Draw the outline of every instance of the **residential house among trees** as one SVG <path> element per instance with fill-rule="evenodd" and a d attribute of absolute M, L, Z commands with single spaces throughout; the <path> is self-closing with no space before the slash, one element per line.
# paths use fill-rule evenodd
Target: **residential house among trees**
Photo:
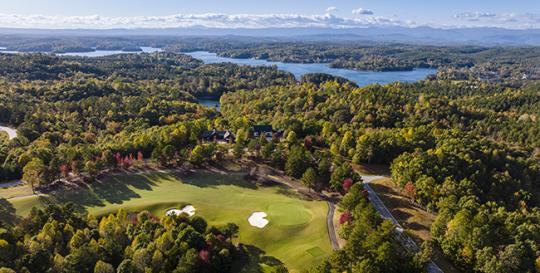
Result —
<path fill-rule="evenodd" d="M 221 142 L 232 143 L 235 141 L 235 137 L 233 133 L 232 132 L 228 130 L 224 131 L 219 131 L 215 129 L 212 129 L 214 130 L 204 132 L 202 136 L 202 140 L 204 141 L 217 142 Z"/>
<path fill-rule="evenodd" d="M 252 136 L 256 138 L 257 137 L 263 136 L 269 141 L 273 139 L 273 138 L 277 138 L 281 137 L 283 133 L 280 129 L 280 131 L 275 131 L 272 126 L 273 125 L 254 125 L 253 128 Z"/>

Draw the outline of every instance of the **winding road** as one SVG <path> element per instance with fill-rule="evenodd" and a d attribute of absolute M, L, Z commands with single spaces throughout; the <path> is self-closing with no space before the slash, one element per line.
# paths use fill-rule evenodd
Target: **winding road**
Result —
<path fill-rule="evenodd" d="M 17 137 L 17 131 L 14 129 L 9 127 L 1 126 L 0 127 L 0 131 L 2 131 L 7 132 L 8 136 L 9 141 L 10 140 L 16 137 Z"/>
<path fill-rule="evenodd" d="M 390 220 L 394 224 L 397 237 L 400 241 L 403 246 L 408 250 L 412 252 L 418 252 L 420 249 L 414 241 L 407 235 L 405 233 L 403 228 L 391 213 L 381 200 L 375 191 L 371 187 L 369 184 L 371 181 L 382 178 L 386 178 L 384 176 L 366 175 L 361 175 L 364 184 L 364 188 L 369 192 L 369 198 L 371 202 L 384 219 Z M 432 261 L 427 264 L 427 271 L 430 273 L 444 273 L 444 271 Z"/>

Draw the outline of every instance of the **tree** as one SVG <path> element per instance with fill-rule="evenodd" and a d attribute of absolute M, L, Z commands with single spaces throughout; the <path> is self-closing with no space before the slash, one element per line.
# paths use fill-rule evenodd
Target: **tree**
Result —
<path fill-rule="evenodd" d="M 91 179 L 96 178 L 94 177 L 98 174 L 98 170 L 94 161 L 87 161 L 85 165 L 85 171 L 87 172 Z"/>
<path fill-rule="evenodd" d="M 319 162 L 317 166 L 317 171 L 319 179 L 319 180 L 323 185 L 324 186 L 328 186 L 330 178 L 331 172 L 331 166 L 332 166 L 329 160 L 328 160 L 325 155 Z"/>
<path fill-rule="evenodd" d="M 94 273 L 115 273 L 114 267 L 110 264 L 99 260 L 95 265 L 94 269 Z"/>
<path fill-rule="evenodd" d="M 248 138 L 248 131 L 242 128 L 241 128 L 237 130 L 236 135 L 236 143 L 239 143 L 243 145 L 247 142 Z"/>
<path fill-rule="evenodd" d="M 407 182 L 404 187 L 406 193 L 408 197 L 415 201 L 416 198 L 416 190 L 414 184 L 411 182 Z"/>
<path fill-rule="evenodd" d="M 167 164 L 171 162 L 174 158 L 175 154 L 175 150 L 174 146 L 170 145 L 166 145 L 162 150 L 161 152 L 163 157 L 164 157 L 167 163 Z"/>
<path fill-rule="evenodd" d="M 228 223 L 223 227 L 222 231 L 226 237 L 228 237 L 231 242 L 232 240 L 232 239 L 236 237 L 239 231 L 239 227 L 236 224 L 232 223 Z"/>
<path fill-rule="evenodd" d="M 46 167 L 42 160 L 38 158 L 33 158 L 30 162 L 29 161 L 23 169 L 23 180 L 30 184 L 34 193 L 35 186 L 40 186 L 48 182 L 45 180 L 46 176 Z"/>
<path fill-rule="evenodd" d="M 186 273 L 197 272 L 198 263 L 199 259 L 199 253 L 194 249 L 189 249 L 186 253 L 186 254 L 181 257 L 177 267 L 174 273 Z"/>
<path fill-rule="evenodd" d="M 62 177 L 66 178 L 68 175 L 70 169 L 69 165 L 65 164 L 63 164 L 59 166 L 59 170 L 61 174 Z"/>
<path fill-rule="evenodd" d="M 346 223 L 351 223 L 353 219 L 352 220 L 352 215 L 349 211 L 345 211 L 340 215 L 339 222 L 342 225 Z"/>
<path fill-rule="evenodd" d="M 316 181 L 316 173 L 314 169 L 310 167 L 310 168 L 307 169 L 302 176 L 301 180 L 303 185 L 307 187 L 311 190 L 315 185 Z"/>
<path fill-rule="evenodd" d="M 137 154 L 137 161 L 142 162 L 144 160 L 143 153 L 140 151 L 138 151 Z"/>
<path fill-rule="evenodd" d="M 361 180 L 358 175 L 358 174 L 355 173 L 350 164 L 346 163 L 341 163 L 335 168 L 334 169 L 331 175 L 330 185 L 331 189 L 335 191 L 339 191 L 343 188 L 343 184 L 344 180 L 348 178 L 352 180 L 353 181 L 357 181 Z"/>
<path fill-rule="evenodd" d="M 294 144 L 297 142 L 297 136 L 295 132 L 294 131 L 290 131 L 288 134 L 286 139 L 289 144 L 289 145 L 293 145 Z"/>
<path fill-rule="evenodd" d="M 233 147 L 233 153 L 234 157 L 238 159 L 241 158 L 244 151 L 244 144 L 241 142 L 236 142 Z"/>
<path fill-rule="evenodd" d="M 304 173 L 309 166 L 308 156 L 306 152 L 302 147 L 298 146 L 294 146 L 289 152 L 285 166 L 285 170 L 288 175 L 296 178 L 300 178 Z"/>
<path fill-rule="evenodd" d="M 136 271 L 135 265 L 134 265 L 132 260 L 130 259 L 124 259 L 119 265 L 116 272 L 119 273 L 135 273 Z"/>
<path fill-rule="evenodd" d="M 354 182 L 353 181 L 351 178 L 346 178 L 343 182 L 343 183 L 342 187 L 344 192 L 347 193 L 352 185 L 353 185 Z"/>
<path fill-rule="evenodd" d="M 261 145 L 259 140 L 258 138 L 254 138 L 249 141 L 247 146 L 250 151 L 254 152 L 254 156 L 257 157 L 258 157 L 261 149 Z"/>
<path fill-rule="evenodd" d="M 265 159 L 267 160 L 270 159 L 275 148 L 275 144 L 272 142 L 268 142 L 262 146 L 261 152 L 261 156 Z"/>
<path fill-rule="evenodd" d="M 156 147 L 152 150 L 151 157 L 152 159 L 156 161 L 161 165 L 166 165 L 167 163 L 167 161 L 165 157 L 164 158 L 162 154 L 162 150 L 160 147 Z"/>
<path fill-rule="evenodd" d="M 204 147 L 201 145 L 197 145 L 191 152 L 189 159 L 190 162 L 195 165 L 200 165 L 202 164 L 207 160 L 209 159 L 205 158 L 205 154 Z"/>

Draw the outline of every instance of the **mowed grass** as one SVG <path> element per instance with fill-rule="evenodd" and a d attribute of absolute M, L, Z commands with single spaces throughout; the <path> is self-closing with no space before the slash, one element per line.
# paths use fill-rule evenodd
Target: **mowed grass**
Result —
<path fill-rule="evenodd" d="M 302 271 L 319 262 L 331 252 L 331 248 L 325 220 L 328 208 L 326 202 L 302 200 L 281 187 L 258 187 L 244 180 L 243 173 L 235 173 L 219 174 L 207 171 L 198 171 L 191 175 L 177 175 L 170 173 L 131 174 L 111 175 L 98 183 L 94 183 L 91 188 L 72 192 L 61 192 L 51 196 L 37 196 L 9 199 L 18 214 L 23 215 L 27 214 L 33 206 L 38 206 L 49 202 L 62 203 L 70 201 L 86 207 L 89 212 L 95 215 L 102 215 L 122 209 L 133 211 L 148 210 L 161 218 L 169 208 L 181 208 L 185 205 L 190 204 L 196 208 L 196 214 L 204 217 L 210 224 L 218 226 L 231 222 L 240 226 L 239 241 L 245 244 L 253 245 L 265 251 L 267 255 L 277 258 L 294 272 Z M 250 226 L 247 219 L 255 211 L 267 212 L 269 224 L 262 229 Z"/>
<path fill-rule="evenodd" d="M 28 184 L 21 184 L 21 185 L 5 188 L 0 188 L 0 198 L 3 198 L 8 199 L 23 196 L 27 196 L 32 194 L 32 190 L 30 185 Z"/>

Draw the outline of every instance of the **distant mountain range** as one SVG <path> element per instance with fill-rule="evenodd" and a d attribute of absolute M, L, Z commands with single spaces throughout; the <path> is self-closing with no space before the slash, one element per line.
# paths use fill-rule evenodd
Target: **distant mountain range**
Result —
<path fill-rule="evenodd" d="M 448 29 L 425 27 L 408 28 L 404 27 L 377 27 L 332 29 L 328 28 L 275 28 L 253 29 L 246 28 L 238 29 L 231 29 L 194 27 L 192 28 L 127 29 L 32 29 L 10 28 L 0 28 L 0 35 L 28 35 L 45 37 L 56 36 L 224 36 L 228 35 L 252 37 L 262 37 L 293 40 L 320 41 L 371 41 L 382 42 L 415 43 L 441 45 L 455 44 L 522 46 L 540 46 L 540 29 L 525 29 L 521 30 L 497 28 L 456 28 Z"/>

